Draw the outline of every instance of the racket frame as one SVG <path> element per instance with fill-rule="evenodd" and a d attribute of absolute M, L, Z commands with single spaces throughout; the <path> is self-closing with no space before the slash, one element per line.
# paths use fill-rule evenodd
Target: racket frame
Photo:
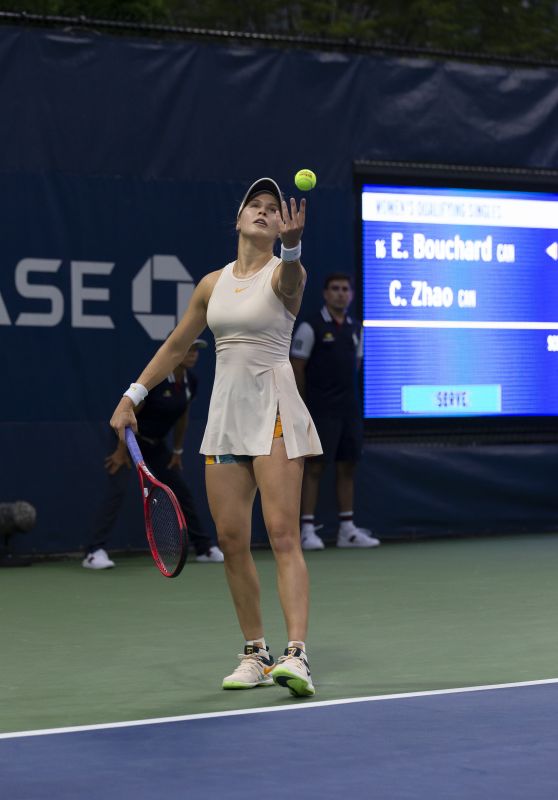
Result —
<path fill-rule="evenodd" d="M 187 524 L 181 507 L 173 491 L 165 484 L 160 481 L 151 473 L 144 460 L 134 434 L 128 426 L 125 430 L 125 440 L 132 459 L 137 469 L 142 495 L 146 535 L 151 553 L 156 565 L 163 576 L 169 578 L 177 577 L 183 569 L 187 556 Z M 176 567 L 171 571 L 166 568 L 159 554 L 153 532 L 151 508 L 149 502 L 151 487 L 157 487 L 163 490 L 170 500 L 179 523 L 182 534 L 181 539 L 181 553 Z"/>

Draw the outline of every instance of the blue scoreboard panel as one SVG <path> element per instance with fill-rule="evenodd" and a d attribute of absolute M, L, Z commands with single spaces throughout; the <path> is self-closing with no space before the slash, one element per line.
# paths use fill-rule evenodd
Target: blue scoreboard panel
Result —
<path fill-rule="evenodd" d="M 361 175 L 358 184 L 360 227 L 360 287 L 364 333 L 364 354 L 362 372 L 364 420 L 401 420 L 400 431 L 414 427 L 404 420 L 427 420 L 433 430 L 437 420 L 449 420 L 466 431 L 466 420 L 478 420 L 496 430 L 524 426 L 530 420 L 558 421 L 558 183 L 529 182 L 483 172 L 465 178 L 449 169 L 443 174 L 422 176 L 416 172 L 403 181 L 402 174 Z M 452 428 L 448 422 L 440 430 Z"/>

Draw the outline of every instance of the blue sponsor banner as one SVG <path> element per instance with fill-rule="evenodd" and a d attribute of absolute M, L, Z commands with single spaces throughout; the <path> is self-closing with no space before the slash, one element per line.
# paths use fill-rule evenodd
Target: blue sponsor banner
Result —
<path fill-rule="evenodd" d="M 103 458 L 111 445 L 108 418 L 122 390 L 135 379 L 183 309 L 195 283 L 236 256 L 235 212 L 249 182 L 266 174 L 276 178 L 287 195 L 297 195 L 291 179 L 299 168 L 313 168 L 319 181 L 309 198 L 302 259 L 309 275 L 301 317 L 321 306 L 324 275 L 334 271 L 353 272 L 355 264 L 353 162 L 374 158 L 553 167 L 558 161 L 555 118 L 547 112 L 555 93 L 556 71 L 547 69 L 511 71 L 493 67 L 335 53 L 104 36 L 94 32 L 1 27 L 0 34 L 0 345 L 2 360 L 0 403 L 0 465 L 5 500 L 28 499 L 38 507 L 38 526 L 27 548 L 39 551 L 76 550 L 88 541 L 88 525 L 104 481 Z M 366 327 L 365 334 L 366 414 L 401 414 L 401 385 L 502 384 L 502 409 L 548 407 L 557 393 L 554 363 L 558 331 L 399 331 L 395 339 L 387 329 Z M 555 294 L 551 277 L 538 275 L 542 312 L 534 301 L 531 271 L 522 279 L 509 260 L 482 265 L 484 277 L 478 281 L 473 262 L 461 262 L 455 284 L 435 262 L 424 258 L 428 272 L 409 272 L 409 263 L 391 274 L 393 298 L 412 299 L 408 280 L 421 279 L 457 292 L 459 321 L 476 321 L 481 303 L 484 319 L 505 320 L 508 310 L 516 320 L 550 320 Z M 201 461 L 197 456 L 212 384 L 214 359 L 211 347 L 201 353 L 197 371 L 200 381 L 186 444 L 188 479 L 209 530 Z M 541 229 L 522 242 L 492 220 L 472 235 L 461 225 L 460 237 L 493 238 L 491 248 L 513 243 L 521 255 L 527 242 L 552 261 L 554 241 Z M 384 260 L 378 298 L 371 283 L 365 286 L 365 316 L 381 322 L 390 319 L 390 263 Z M 130 525 L 132 501 L 111 539 L 111 546 L 145 546 L 139 513 Z M 394 253 L 409 248 L 411 228 L 383 220 L 376 231 L 365 231 L 371 242 L 399 231 Z M 448 294 L 441 293 L 442 308 L 421 308 L 421 321 L 454 319 L 443 306 Z M 280 117 L 286 107 L 297 121 L 295 130 L 286 132 Z M 401 358 L 416 365 L 415 381 L 400 369 Z M 411 308 L 398 307 L 398 320 L 415 320 Z M 513 300 L 497 275 L 512 278 Z M 488 350 L 500 361 L 498 376 L 492 371 Z M 547 365 L 531 356 L 546 347 Z M 483 289 L 491 279 L 501 299 Z M 448 344 L 460 358 L 447 360 Z M 256 525 L 256 540 L 263 540 L 262 525 Z M 432 238 L 428 224 L 421 233 Z"/>

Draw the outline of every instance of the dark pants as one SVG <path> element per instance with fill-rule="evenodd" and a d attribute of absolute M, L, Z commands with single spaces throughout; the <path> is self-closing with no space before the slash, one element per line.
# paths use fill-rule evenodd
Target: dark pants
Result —
<path fill-rule="evenodd" d="M 330 415 L 316 414 L 311 414 L 317 430 L 324 454 L 312 458 L 313 461 L 330 462 L 356 462 L 361 459 L 362 451 L 363 429 L 361 417 L 358 413 L 338 417 Z"/>
<path fill-rule="evenodd" d="M 162 482 L 168 485 L 176 495 L 186 519 L 189 539 L 198 555 L 206 553 L 212 544 L 210 538 L 203 530 L 197 514 L 192 496 L 179 470 L 166 468 L 172 456 L 164 441 L 152 444 L 138 437 L 138 441 L 145 461 L 151 472 Z M 138 503 L 142 502 L 139 492 L 139 481 L 135 468 L 122 467 L 113 475 L 107 474 L 107 485 L 104 497 L 93 519 L 91 542 L 87 548 L 88 554 L 100 548 L 104 549 L 111 530 L 117 518 L 129 485 L 134 480 L 138 494 Z"/>

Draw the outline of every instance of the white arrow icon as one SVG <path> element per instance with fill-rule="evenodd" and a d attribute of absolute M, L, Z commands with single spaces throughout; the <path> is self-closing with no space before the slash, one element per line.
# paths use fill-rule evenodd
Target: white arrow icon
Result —
<path fill-rule="evenodd" d="M 552 244 L 547 247 L 545 252 L 554 260 L 557 261 L 558 259 L 558 242 L 553 242 Z"/>

